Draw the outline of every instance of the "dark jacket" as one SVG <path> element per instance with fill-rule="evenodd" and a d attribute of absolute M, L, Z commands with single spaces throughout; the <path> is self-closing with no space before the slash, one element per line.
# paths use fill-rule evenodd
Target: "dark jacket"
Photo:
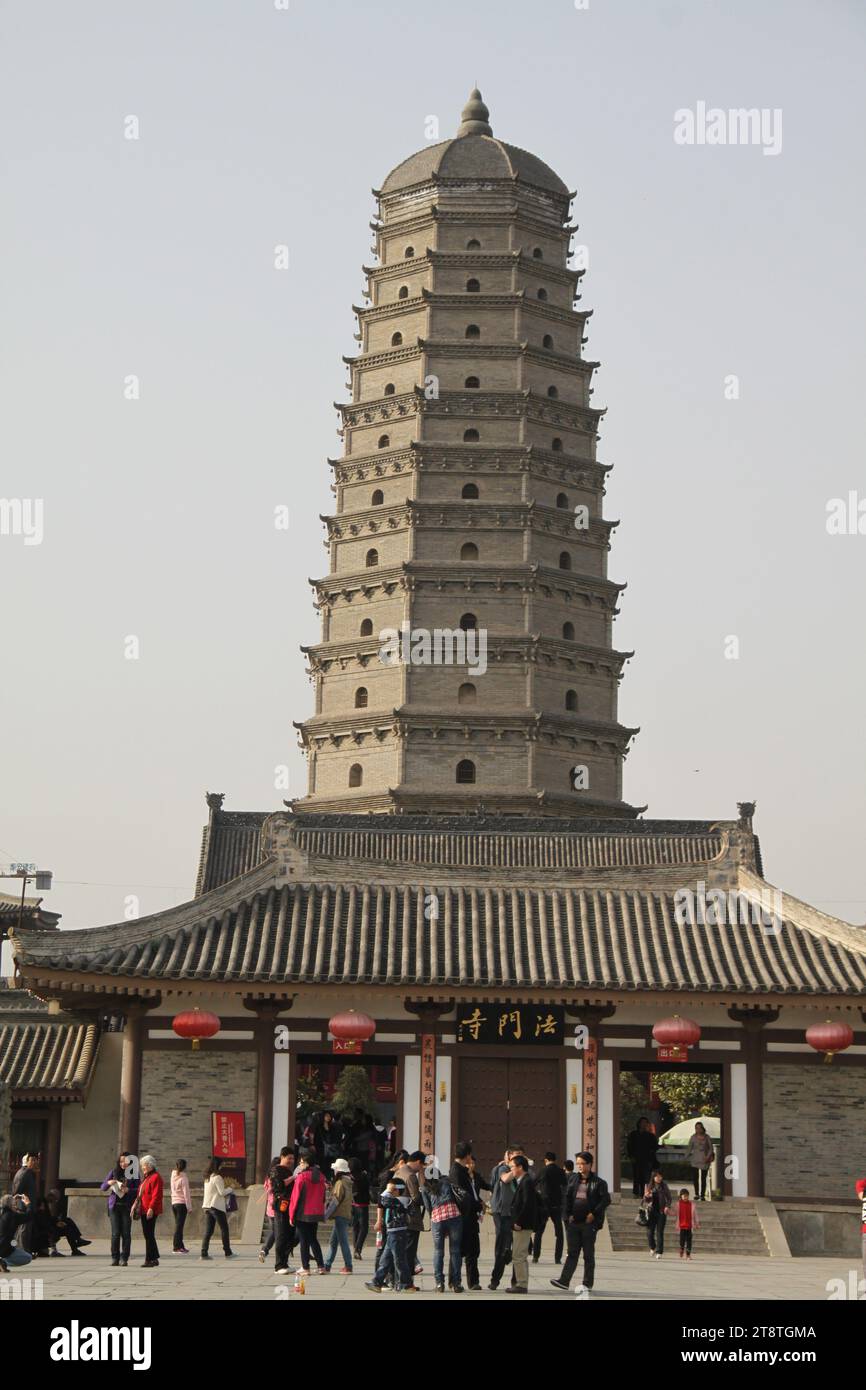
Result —
<path fill-rule="evenodd" d="M 636 1129 L 629 1134 L 627 1140 L 627 1153 L 630 1160 L 641 1168 L 654 1167 L 656 1160 L 656 1154 L 659 1143 L 658 1136 L 648 1130 L 642 1131 Z"/>
<path fill-rule="evenodd" d="M 17 1171 L 13 1179 L 12 1190 L 12 1195 L 25 1195 L 29 1198 L 31 1205 L 34 1209 L 38 1198 L 38 1177 L 36 1171 L 25 1166 Z"/>
<path fill-rule="evenodd" d="M 380 1198 L 380 1204 L 383 1208 L 384 1222 L 386 1232 L 407 1231 L 409 1226 L 408 1213 L 407 1208 L 398 1197 L 385 1191 Z"/>
<path fill-rule="evenodd" d="M 540 1170 L 536 1179 L 536 1189 L 540 1204 L 545 1213 L 561 1213 L 564 1200 L 566 1184 L 566 1176 L 564 1170 L 556 1163 L 547 1164 Z"/>
<path fill-rule="evenodd" d="M 8 1204 L 0 1208 L 0 1259 L 8 1256 L 12 1250 L 12 1241 L 17 1239 L 18 1228 L 32 1221 L 34 1213 L 30 1210 L 24 1211 L 17 1211 L 12 1205 Z"/>
<path fill-rule="evenodd" d="M 279 1204 L 284 1201 L 290 1202 L 294 1174 L 293 1170 L 276 1163 L 271 1169 L 269 1174 L 271 1185 L 274 1214 L 288 1215 L 288 1207 L 285 1212 L 280 1213 Z"/>
<path fill-rule="evenodd" d="M 511 1210 L 511 1218 L 513 1227 L 525 1230 L 534 1230 L 538 1219 L 538 1202 L 533 1177 L 527 1172 L 519 1181 L 515 1179 L 513 1185 L 515 1190 Z"/>
<path fill-rule="evenodd" d="M 606 1208 L 610 1205 L 611 1199 L 606 1182 L 593 1172 L 586 1177 L 588 1213 L 593 1215 L 593 1225 L 599 1229 L 603 1226 Z M 579 1174 L 576 1172 L 567 1179 L 563 1212 L 566 1222 L 573 1219 L 573 1207 L 577 1188 L 582 1180 Z"/>

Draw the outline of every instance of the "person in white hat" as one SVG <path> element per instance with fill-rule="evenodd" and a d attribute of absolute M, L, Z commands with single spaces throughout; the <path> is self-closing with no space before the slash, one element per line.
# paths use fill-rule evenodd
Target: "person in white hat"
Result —
<path fill-rule="evenodd" d="M 325 1261 L 324 1270 L 330 1273 L 339 1245 L 343 1258 L 342 1274 L 351 1274 L 353 1270 L 351 1249 L 348 1234 L 352 1219 L 353 1182 L 348 1161 L 341 1157 L 333 1161 L 332 1168 L 334 1180 L 329 1201 L 325 1211 L 326 1218 L 332 1218 L 334 1224 L 329 1248 Z"/>

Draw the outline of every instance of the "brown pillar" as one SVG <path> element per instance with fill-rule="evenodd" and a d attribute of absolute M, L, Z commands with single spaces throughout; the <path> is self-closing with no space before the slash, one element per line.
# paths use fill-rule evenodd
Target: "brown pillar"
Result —
<path fill-rule="evenodd" d="M 142 1054 L 147 1012 L 161 1004 L 158 996 L 151 1001 L 130 1003 L 122 1009 L 125 1019 L 122 1048 L 118 1152 L 128 1152 L 137 1155 L 139 1151 L 142 1065 Z"/>
<path fill-rule="evenodd" d="M 42 1188 L 45 1193 L 58 1186 L 59 1179 L 62 1113 L 62 1106 L 60 1102 L 50 1104 L 48 1112 L 45 1146 L 45 1152 L 42 1157 L 41 1170 Z"/>
<path fill-rule="evenodd" d="M 599 1105 L 598 1076 L 599 1031 L 601 1023 L 616 1012 L 616 1004 L 595 1004 L 588 1001 L 582 1005 L 577 1001 L 565 1007 L 566 1017 L 584 1025 L 588 1031 L 588 1044 L 581 1055 L 582 1067 L 582 1148 L 592 1153 L 598 1159 L 598 1111 Z M 614 1143 L 618 1133 L 618 1094 L 613 1097 L 614 1113 Z M 619 1159 L 615 1151 L 613 1164 L 618 1165 Z M 619 1184 L 615 1181 L 612 1185 L 614 1191 L 618 1191 Z"/>
<path fill-rule="evenodd" d="M 257 1058 L 256 1130 L 254 1182 L 262 1183 L 268 1174 L 272 1152 L 274 1065 L 275 1040 L 274 1031 L 274 1022 L 279 1013 L 291 1007 L 291 1002 L 263 1001 L 244 999 L 244 1007 L 256 1014 L 255 1030 Z"/>
<path fill-rule="evenodd" d="M 746 1065 L 747 1103 L 747 1183 L 749 1196 L 760 1197 L 765 1196 L 764 1169 L 763 1044 L 763 1027 L 778 1017 L 780 1009 L 737 1008 L 733 1007 L 728 1010 L 729 1017 L 742 1025 L 744 1031 L 743 1054 Z"/>
<path fill-rule="evenodd" d="M 438 1020 L 454 1007 L 454 1001 L 417 1001 L 406 999 L 405 1004 L 406 1010 L 418 1016 L 421 1033 L 420 1113 L 419 1118 L 419 1148 L 429 1155 L 435 1152 L 436 1092 L 436 1028 Z M 444 1167 L 450 1165 L 450 1157 L 439 1156 Z"/>

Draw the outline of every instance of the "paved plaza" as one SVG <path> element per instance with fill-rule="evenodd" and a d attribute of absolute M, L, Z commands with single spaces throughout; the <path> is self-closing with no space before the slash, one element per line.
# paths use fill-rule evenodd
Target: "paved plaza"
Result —
<path fill-rule="evenodd" d="M 848 1298 L 863 1272 L 853 1258 L 774 1258 L 696 1255 L 688 1265 L 675 1250 L 656 1262 L 645 1253 L 599 1251 L 594 1296 L 601 1300 L 655 1300 L 698 1301 L 718 1299 L 828 1301 L 828 1280 L 842 1280 Z M 275 1276 L 272 1264 L 259 1265 L 257 1247 L 237 1245 L 235 1258 L 227 1262 L 217 1247 L 209 1264 L 200 1263 L 195 1251 L 184 1257 L 171 1254 L 170 1223 L 166 1223 L 161 1240 L 161 1262 L 158 1270 L 142 1270 L 143 1244 L 135 1241 L 129 1268 L 110 1267 L 108 1240 L 94 1240 L 85 1258 L 38 1259 L 25 1269 L 9 1273 L 43 1280 L 42 1297 L 46 1300 L 168 1299 L 173 1300 L 274 1300 L 279 1288 L 290 1302 L 298 1297 L 292 1290 L 293 1276 Z M 493 1257 L 492 1225 L 482 1234 L 482 1292 L 438 1295 L 433 1290 L 431 1237 L 424 1232 L 419 1252 L 425 1272 L 416 1278 L 422 1293 L 399 1295 L 409 1300 L 428 1299 L 519 1303 L 527 1300 L 507 1295 L 503 1289 L 492 1293 L 486 1288 Z M 372 1272 L 374 1247 L 368 1243 L 369 1256 L 357 1264 L 353 1275 L 313 1275 L 307 1280 L 305 1297 L 330 1300 L 351 1299 L 391 1301 L 397 1296 L 386 1290 L 379 1296 L 363 1287 Z M 549 1280 L 557 1274 L 551 1247 L 531 1269 L 529 1299 L 557 1299 L 575 1302 L 574 1295 L 552 1289 Z"/>

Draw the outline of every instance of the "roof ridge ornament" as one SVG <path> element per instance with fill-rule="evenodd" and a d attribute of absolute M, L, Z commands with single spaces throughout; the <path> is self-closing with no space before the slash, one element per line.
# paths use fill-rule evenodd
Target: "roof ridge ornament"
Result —
<path fill-rule="evenodd" d="M 469 98 L 461 114 L 461 123 L 457 132 L 457 138 L 478 134 L 492 136 L 493 132 L 489 122 L 489 110 L 483 100 L 479 89 L 475 87 L 470 94 Z"/>

